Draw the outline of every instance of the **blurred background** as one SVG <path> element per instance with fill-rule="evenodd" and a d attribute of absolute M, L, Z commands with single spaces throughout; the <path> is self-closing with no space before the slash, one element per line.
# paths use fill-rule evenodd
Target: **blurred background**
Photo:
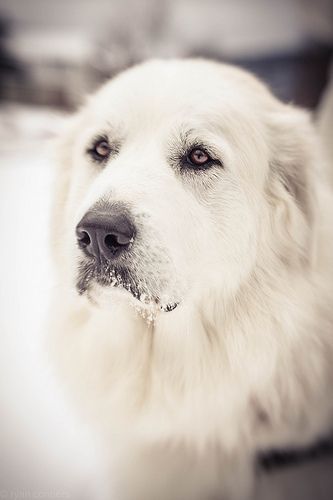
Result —
<path fill-rule="evenodd" d="M 1 99 L 6 100 L 59 106 L 66 108 L 75 106 L 84 94 L 123 68 L 149 57 L 202 56 L 236 63 L 251 69 L 265 79 L 280 97 L 310 107 L 316 106 L 327 81 L 333 41 L 333 17 L 332 0 L 93 0 L 0 0 L 0 43 Z"/>
<path fill-rule="evenodd" d="M 61 130 L 68 116 L 82 101 L 85 95 L 122 69 L 147 58 L 201 56 L 234 63 L 249 69 L 263 78 L 279 98 L 311 109 L 326 148 L 333 160 L 333 91 L 330 83 L 333 49 L 333 0 L 0 0 L 0 277 L 0 499 L 39 498 L 63 498 L 95 500 L 101 498 L 102 450 L 84 423 L 79 421 L 53 375 L 45 354 L 44 343 L 47 333 L 43 327 L 49 296 L 55 284 L 49 259 L 50 236 L 48 226 L 53 170 L 47 145 Z M 330 454 L 313 462 L 281 469 L 262 478 L 258 496 L 262 500 L 331 500 L 333 496 L 333 458 Z"/>

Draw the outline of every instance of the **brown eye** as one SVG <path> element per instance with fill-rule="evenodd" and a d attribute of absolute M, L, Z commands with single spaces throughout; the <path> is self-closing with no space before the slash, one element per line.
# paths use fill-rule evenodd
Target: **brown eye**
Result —
<path fill-rule="evenodd" d="M 88 151 L 94 159 L 98 161 L 102 161 L 108 158 L 110 154 L 111 150 L 111 146 L 107 140 L 103 138 L 96 141 L 92 148 Z"/>
<path fill-rule="evenodd" d="M 97 143 L 95 146 L 95 150 L 98 155 L 99 156 L 104 158 L 108 156 L 110 152 L 110 147 L 107 141 L 103 140 L 102 140 L 98 142 Z"/>
<path fill-rule="evenodd" d="M 191 165 L 200 167 L 205 165 L 211 161 L 210 157 L 203 149 L 199 148 L 194 148 L 188 155 L 188 161 Z"/>

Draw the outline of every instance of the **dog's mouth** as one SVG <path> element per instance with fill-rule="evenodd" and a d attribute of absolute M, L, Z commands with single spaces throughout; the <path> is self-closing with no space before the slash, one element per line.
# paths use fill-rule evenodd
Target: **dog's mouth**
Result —
<path fill-rule="evenodd" d="M 80 295 L 87 294 L 88 298 L 92 298 L 91 293 L 94 283 L 105 289 L 109 288 L 116 289 L 130 295 L 134 299 L 136 304 L 140 307 L 150 309 L 159 310 L 163 312 L 170 312 L 176 309 L 181 301 L 172 299 L 164 294 L 156 292 L 156 278 L 153 282 L 151 287 L 148 279 L 137 279 L 134 272 L 124 268 L 117 268 L 105 262 L 102 266 L 97 267 L 95 263 L 83 261 L 79 263 L 78 278 L 76 284 L 77 291 Z"/>
<path fill-rule="evenodd" d="M 173 302 L 175 303 L 168 304 L 164 306 L 162 304 L 161 309 L 162 310 L 165 312 L 170 312 L 177 308 L 177 307 L 179 304 L 179 302 Z"/>

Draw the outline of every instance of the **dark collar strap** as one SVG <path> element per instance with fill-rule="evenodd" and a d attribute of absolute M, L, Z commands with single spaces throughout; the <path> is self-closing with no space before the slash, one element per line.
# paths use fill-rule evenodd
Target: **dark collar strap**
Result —
<path fill-rule="evenodd" d="M 261 454 L 258 457 L 258 461 L 261 468 L 268 472 L 281 468 L 293 465 L 300 464 L 328 456 L 333 454 L 333 434 L 327 438 L 323 439 L 308 447 L 299 449 L 272 450 Z"/>

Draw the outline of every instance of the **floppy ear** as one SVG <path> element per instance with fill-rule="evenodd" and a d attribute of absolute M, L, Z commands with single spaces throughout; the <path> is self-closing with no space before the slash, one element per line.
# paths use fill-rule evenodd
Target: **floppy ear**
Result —
<path fill-rule="evenodd" d="M 283 257 L 303 263 L 311 263 L 314 257 L 316 234 L 316 193 L 317 177 L 320 173 L 318 167 L 319 162 L 318 153 L 319 149 L 316 139 L 316 135 L 308 114 L 304 111 L 285 105 L 280 105 L 269 117 L 268 125 L 270 149 L 268 188 L 269 201 L 273 208 L 272 216 L 275 235 L 279 240 Z"/>

